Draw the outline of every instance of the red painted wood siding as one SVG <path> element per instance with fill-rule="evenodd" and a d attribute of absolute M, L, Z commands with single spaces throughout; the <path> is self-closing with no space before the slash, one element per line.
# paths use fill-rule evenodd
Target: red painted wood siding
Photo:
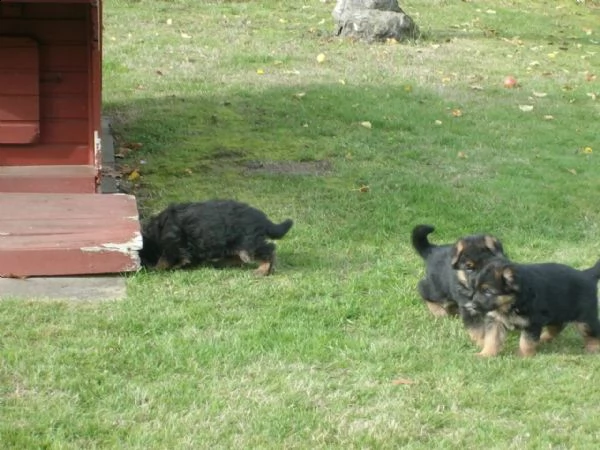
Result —
<path fill-rule="evenodd" d="M 17 165 L 94 164 L 94 140 L 93 131 L 98 126 L 100 105 L 92 101 L 92 52 L 92 30 L 90 2 L 22 2 L 1 0 L 0 5 L 0 36 L 28 36 L 39 42 L 39 103 L 40 131 L 38 143 L 28 145 L 3 145 L 0 139 L 0 165 L 9 166 Z"/>
<path fill-rule="evenodd" d="M 35 40 L 25 37 L 0 37 L 0 144 L 29 144 L 38 141 L 40 132 L 39 117 L 40 113 L 39 76 L 39 58 L 38 45 Z"/>

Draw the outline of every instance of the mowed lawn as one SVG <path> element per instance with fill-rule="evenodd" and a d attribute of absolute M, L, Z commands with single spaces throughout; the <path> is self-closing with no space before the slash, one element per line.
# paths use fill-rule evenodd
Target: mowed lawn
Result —
<path fill-rule="evenodd" d="M 263 209 L 276 222 L 293 217 L 295 225 L 278 246 L 278 267 L 273 277 L 257 278 L 250 269 L 201 269 L 160 273 L 143 271 L 128 277 L 127 299 L 100 303 L 4 301 L 0 303 L 0 449 L 399 448 L 596 449 L 599 441 L 600 355 L 585 355 L 582 339 L 571 327 L 529 360 L 515 356 L 518 338 L 513 332 L 500 358 L 480 360 L 458 319 L 433 319 L 415 290 L 424 266 L 410 246 L 410 231 L 418 222 L 436 225 L 433 242 L 448 243 L 462 235 L 486 231 L 498 235 L 511 258 L 520 262 L 556 261 L 585 269 L 600 259 L 600 5 L 598 1 L 407 1 L 400 4 L 424 32 L 418 42 L 366 44 L 333 36 L 332 1 L 105 0 L 104 5 L 104 107 L 114 126 L 125 189 L 136 194 L 143 218 L 172 202 L 232 197 Z M 517 78 L 517 88 L 503 87 L 507 75 Z"/>

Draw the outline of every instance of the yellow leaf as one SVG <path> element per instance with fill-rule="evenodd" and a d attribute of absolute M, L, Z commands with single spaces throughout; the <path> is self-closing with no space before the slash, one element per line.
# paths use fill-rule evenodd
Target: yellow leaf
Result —
<path fill-rule="evenodd" d="M 166 22 L 167 25 L 172 25 L 172 19 L 170 18 L 168 18 Z"/>
<path fill-rule="evenodd" d="M 372 126 L 371 122 L 367 121 L 362 121 L 364 122 L 360 122 L 360 125 L 366 128 L 371 129 L 372 127 Z"/>
<path fill-rule="evenodd" d="M 593 151 L 591 147 L 588 146 L 583 149 L 583 153 L 587 154 L 591 154 Z"/>
<path fill-rule="evenodd" d="M 128 179 L 130 181 L 135 181 L 140 178 L 140 175 L 138 171 L 136 170 L 134 170 L 129 174 Z"/>
<path fill-rule="evenodd" d="M 532 94 L 535 97 L 542 98 L 547 96 L 547 93 L 543 92 L 539 92 L 533 91 Z"/>
<path fill-rule="evenodd" d="M 575 169 L 567 169 L 567 171 L 573 175 L 577 175 L 577 173 Z"/>
<path fill-rule="evenodd" d="M 181 33 L 181 37 L 185 39 L 191 39 L 192 36 L 187 34 L 188 33 Z"/>
<path fill-rule="evenodd" d="M 452 112 L 451 111 L 453 117 L 461 117 L 462 115 L 462 111 L 459 109 L 453 109 Z"/>
<path fill-rule="evenodd" d="M 413 89 L 411 85 L 405 85 L 404 87 L 404 91 L 407 92 L 412 92 L 412 88 Z"/>
<path fill-rule="evenodd" d="M 345 85 L 346 83 L 346 81 L 342 79 L 340 79 L 338 80 L 340 84 Z"/>
<path fill-rule="evenodd" d="M 552 120 L 555 118 L 551 115 L 545 115 L 544 118 L 546 120 Z"/>
<path fill-rule="evenodd" d="M 264 70 L 262 69 L 257 69 L 256 73 L 260 75 L 263 75 L 264 74 Z"/>
<path fill-rule="evenodd" d="M 461 159 L 466 159 L 467 157 L 466 153 L 462 151 L 460 151 L 459 153 L 458 151 L 457 157 Z"/>
<path fill-rule="evenodd" d="M 435 124 L 438 125 L 442 125 L 443 122 L 440 120 L 435 120 Z"/>
<path fill-rule="evenodd" d="M 522 111 L 526 112 L 530 112 L 534 109 L 533 105 L 519 105 L 519 109 Z"/>
<path fill-rule="evenodd" d="M 316 59 L 318 63 L 323 63 L 326 59 L 326 57 L 324 53 L 319 53 L 321 54 L 317 55 Z"/>

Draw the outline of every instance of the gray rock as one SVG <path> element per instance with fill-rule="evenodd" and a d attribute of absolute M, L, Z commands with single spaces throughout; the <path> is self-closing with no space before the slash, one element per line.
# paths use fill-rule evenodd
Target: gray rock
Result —
<path fill-rule="evenodd" d="M 336 24 L 338 35 L 358 38 L 369 42 L 390 39 L 401 41 L 408 39 L 416 39 L 419 35 L 419 29 L 411 17 L 404 13 L 398 4 L 397 0 L 338 0 L 332 14 Z"/>

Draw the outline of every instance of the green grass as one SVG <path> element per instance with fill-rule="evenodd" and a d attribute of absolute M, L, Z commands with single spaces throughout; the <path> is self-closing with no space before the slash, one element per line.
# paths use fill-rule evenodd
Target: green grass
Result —
<path fill-rule="evenodd" d="M 584 354 L 580 337 L 571 328 L 529 361 L 515 357 L 516 336 L 511 335 L 501 358 L 478 360 L 459 320 L 433 320 L 419 299 L 415 286 L 424 269 L 409 245 L 410 229 L 419 222 L 436 224 L 435 242 L 448 242 L 463 234 L 489 230 L 499 236 L 513 259 L 524 262 L 557 261 L 580 267 L 590 266 L 600 256 L 599 140 L 600 97 L 600 11 L 598 2 L 452 1 L 406 1 L 401 5 L 424 30 L 421 41 L 400 45 L 367 45 L 332 37 L 331 2 L 289 1 L 105 0 L 104 99 L 120 143 L 143 143 L 123 163 L 143 176 L 132 186 L 144 217 L 173 201 L 229 196 L 261 207 L 276 221 L 291 216 L 297 223 L 278 245 L 279 266 L 275 276 L 257 280 L 250 270 L 196 270 L 167 273 L 138 273 L 128 278 L 128 297 L 125 301 L 94 304 L 3 301 L 0 306 L 0 447 L 20 449 L 167 448 L 562 448 L 593 449 L 600 438 L 595 411 L 600 400 L 599 358 Z M 331 163 L 331 172 L 312 175 L 249 172 L 252 161 L 323 161 Z M 509 73 L 519 79 L 519 89 L 504 89 L 501 83 Z M 532 112 L 521 111 L 518 105 L 533 105 Z M 394 384 L 397 379 L 410 379 L 414 384 Z M 327 56 L 321 65 L 315 59 L 320 52 Z"/>

